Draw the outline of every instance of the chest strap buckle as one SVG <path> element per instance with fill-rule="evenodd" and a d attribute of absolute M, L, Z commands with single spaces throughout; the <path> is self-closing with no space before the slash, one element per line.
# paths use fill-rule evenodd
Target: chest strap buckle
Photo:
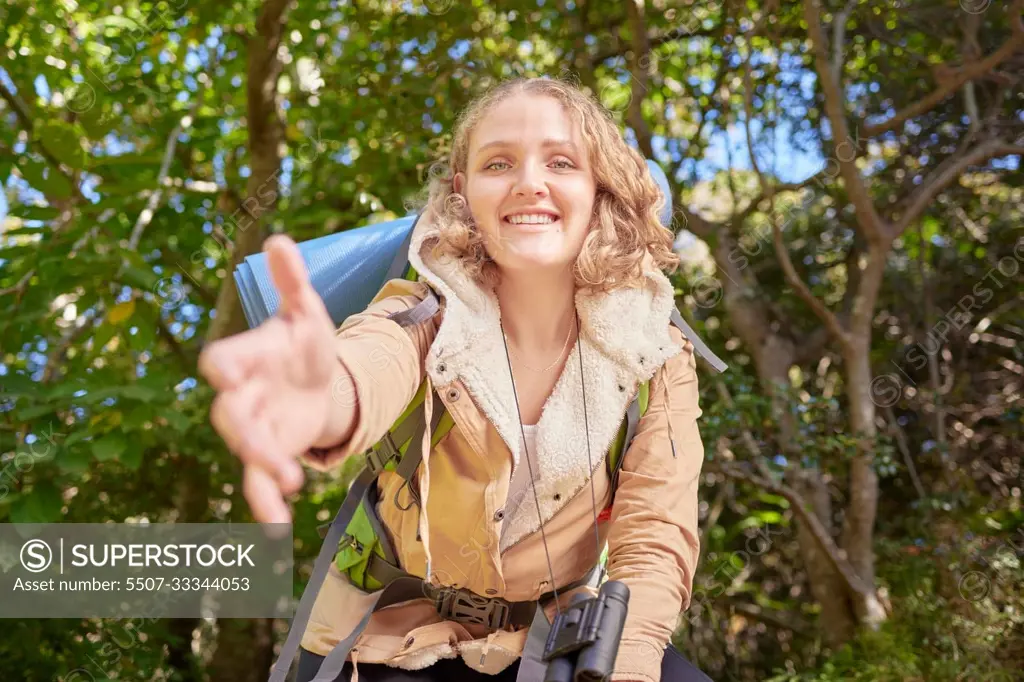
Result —
<path fill-rule="evenodd" d="M 512 610 L 509 602 L 500 598 L 489 598 L 478 595 L 468 590 L 446 587 L 439 589 L 435 597 L 435 607 L 442 618 L 460 622 L 484 625 L 493 630 L 506 628 L 510 622 Z"/>

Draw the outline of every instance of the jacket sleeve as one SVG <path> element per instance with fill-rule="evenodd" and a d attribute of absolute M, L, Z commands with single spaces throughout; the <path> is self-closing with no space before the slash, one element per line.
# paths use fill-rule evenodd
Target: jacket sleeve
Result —
<path fill-rule="evenodd" d="M 356 410 L 356 421 L 349 441 L 331 447 L 311 449 L 301 458 L 308 466 L 320 471 L 326 471 L 351 454 L 364 452 L 381 438 L 403 412 L 419 388 L 425 376 L 425 360 L 440 323 L 440 313 L 427 321 L 404 327 L 389 319 L 388 315 L 411 308 L 424 299 L 428 293 L 428 284 L 401 279 L 392 279 L 387 282 L 364 311 L 348 317 L 336 332 L 335 348 L 338 360 L 353 379 L 354 392 L 345 391 L 336 385 L 332 390 L 332 399 L 346 409 Z"/>
<path fill-rule="evenodd" d="M 660 680 L 663 654 L 677 625 L 679 614 L 689 606 L 694 571 L 699 557 L 698 515 L 698 483 L 705 453 L 697 425 L 700 414 L 694 346 L 673 326 L 670 332 L 683 351 L 668 361 L 651 379 L 648 410 L 640 420 L 634 439 L 624 457 L 610 520 L 608 578 L 624 582 L 630 590 L 630 602 L 620 648 L 611 680 Z M 670 438 L 676 447 L 674 456 Z"/>

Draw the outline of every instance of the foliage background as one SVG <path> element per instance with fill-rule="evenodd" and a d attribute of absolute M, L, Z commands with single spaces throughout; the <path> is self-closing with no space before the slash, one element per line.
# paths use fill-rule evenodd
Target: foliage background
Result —
<path fill-rule="evenodd" d="M 686 266 L 676 279 L 681 307 L 732 369 L 723 378 L 701 372 L 706 452 L 701 508 L 702 556 L 691 609 L 681 616 L 674 643 L 715 680 L 1011 680 L 1024 668 L 1021 478 L 1024 315 L 1021 306 L 1023 4 L 987 0 L 701 1 L 265 0 L 199 1 L 11 0 L 0 7 L 0 489 L 0 522 L 247 521 L 238 467 L 208 423 L 210 391 L 196 376 L 196 358 L 204 343 L 245 328 L 229 273 L 273 231 L 302 240 L 401 215 L 430 162 L 446 152 L 453 120 L 467 100 L 496 80 L 517 75 L 561 76 L 590 89 L 619 119 L 627 139 L 669 171 L 674 184 L 675 224 Z M 0 622 L 0 671 L 4 680 L 263 680 L 288 624 L 266 620 L 41 620 Z M 314 527 L 339 505 L 348 471 L 314 478 L 294 504 L 298 596 L 320 543 Z"/>

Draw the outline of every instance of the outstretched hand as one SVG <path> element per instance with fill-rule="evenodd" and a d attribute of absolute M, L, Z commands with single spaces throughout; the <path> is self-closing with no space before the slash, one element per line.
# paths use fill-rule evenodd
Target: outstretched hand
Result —
<path fill-rule="evenodd" d="M 305 478 L 297 457 L 330 435 L 332 400 L 331 386 L 343 370 L 334 353 L 334 325 L 321 299 L 312 286 L 296 243 L 284 235 L 273 235 L 265 243 L 270 273 L 281 302 L 277 313 L 257 328 L 209 344 L 200 355 L 199 370 L 217 393 L 211 411 L 211 423 L 244 466 L 243 492 L 258 522 L 285 523 L 291 520 L 285 496 L 298 492 Z"/>

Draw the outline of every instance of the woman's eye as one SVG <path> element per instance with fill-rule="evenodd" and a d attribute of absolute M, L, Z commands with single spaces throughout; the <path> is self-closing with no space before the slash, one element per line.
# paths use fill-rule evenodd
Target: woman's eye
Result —
<path fill-rule="evenodd" d="M 495 161 L 485 166 L 485 170 L 490 170 L 494 169 L 494 166 L 499 165 L 508 165 L 506 162 L 502 161 Z"/>
<path fill-rule="evenodd" d="M 563 168 L 574 168 L 575 166 L 570 161 L 563 159 L 561 160 L 557 160 L 552 163 L 555 164 L 564 164 Z"/>

